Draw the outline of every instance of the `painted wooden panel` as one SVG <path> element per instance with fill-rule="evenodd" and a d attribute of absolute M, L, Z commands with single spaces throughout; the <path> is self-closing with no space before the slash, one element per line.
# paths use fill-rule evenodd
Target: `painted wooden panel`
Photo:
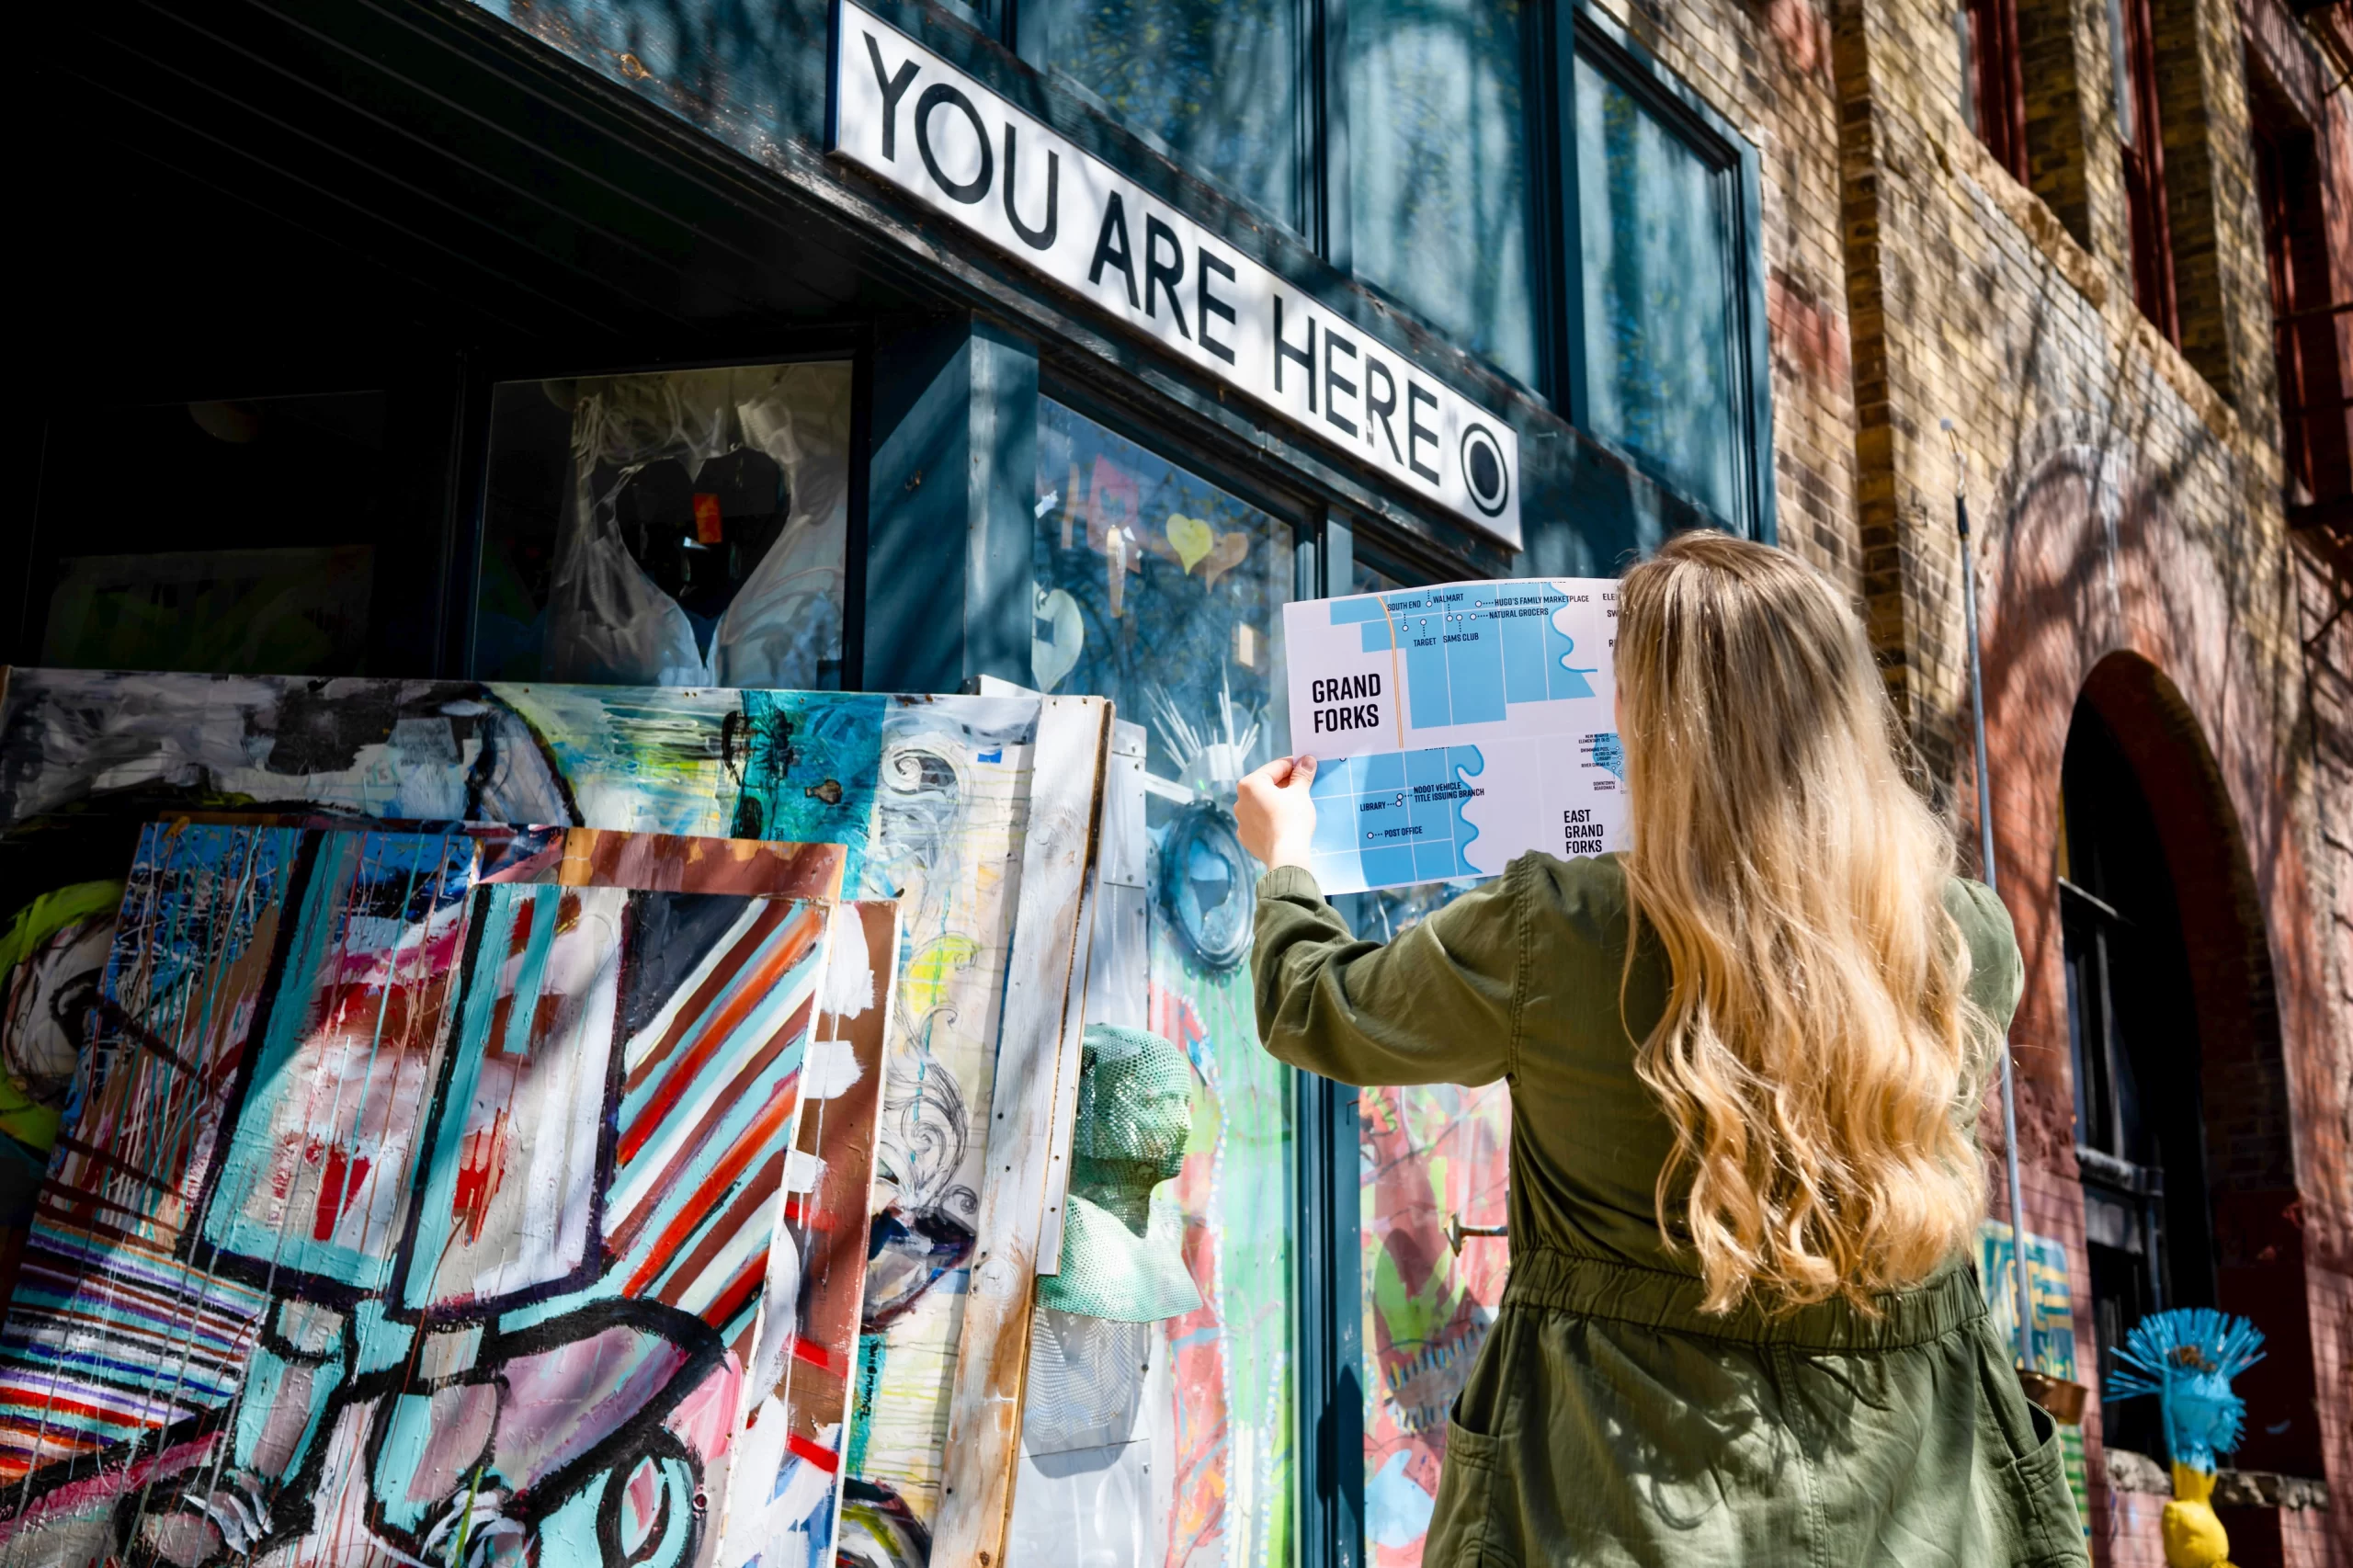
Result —
<path fill-rule="evenodd" d="M 133 868 L 98 1012 L 110 1025 L 60 1143 L 26 1278 L 0 1342 L 0 1462 L 15 1487 L 0 1532 L 27 1562 L 97 1562 L 123 1549 L 216 1562 L 265 1551 L 282 1562 L 695 1562 L 707 1543 L 702 1497 L 733 1437 L 830 943 L 829 905 L 726 894 L 477 881 L 474 837 L 186 824 L 152 827 Z"/>
<path fill-rule="evenodd" d="M 718 1568 L 831 1568 L 864 1295 L 883 1070 L 899 954 L 897 905 L 886 900 L 837 907 L 823 1008 L 803 1085 L 802 1117 L 784 1210 L 784 1243 L 771 1250 L 756 1351 L 747 1369 L 746 1418 L 731 1467 Z"/>

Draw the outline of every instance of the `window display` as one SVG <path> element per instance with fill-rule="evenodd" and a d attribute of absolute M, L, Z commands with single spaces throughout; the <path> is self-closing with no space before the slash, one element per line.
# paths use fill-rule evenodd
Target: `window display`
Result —
<path fill-rule="evenodd" d="M 1279 645 L 1280 606 L 1290 597 L 1295 559 L 1292 527 L 1063 405 L 1040 401 L 1032 683 L 1045 691 L 1108 696 L 1148 733 L 1148 827 L 1153 846 L 1148 1028 L 1184 1051 L 1196 1097 L 1182 1164 L 1174 1180 L 1154 1189 L 1142 1234 L 1176 1227 L 1200 1305 L 1149 1325 L 1155 1337 L 1142 1405 L 1127 1442 L 1138 1456 L 1165 1453 L 1168 1471 L 1146 1494 L 1161 1500 L 1143 1561 L 1181 1568 L 1290 1561 L 1297 1453 L 1294 1431 L 1292 1235 L 1296 1203 L 1292 1073 L 1258 1049 L 1247 962 L 1257 868 L 1240 848 L 1230 811 L 1237 780 L 1288 744 Z M 1120 1465 L 1099 1433 L 1089 1432 L 1089 1460 L 1065 1455 L 1065 1464 Z"/>
<path fill-rule="evenodd" d="M 840 688 L 852 376 L 848 361 L 832 361 L 506 383 L 494 392 L 474 673 L 485 677 L 613 684 Z"/>

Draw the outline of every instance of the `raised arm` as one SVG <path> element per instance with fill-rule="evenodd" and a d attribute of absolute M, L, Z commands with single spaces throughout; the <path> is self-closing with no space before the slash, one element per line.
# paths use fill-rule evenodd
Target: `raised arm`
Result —
<path fill-rule="evenodd" d="M 1253 973 L 1259 1038 L 1270 1053 L 1293 1064 L 1352 1085 L 1487 1084 L 1513 1071 L 1525 935 L 1520 868 L 1464 895 L 1387 944 L 1357 940 L 1304 869 L 1286 865 L 1267 873 L 1258 887 Z"/>

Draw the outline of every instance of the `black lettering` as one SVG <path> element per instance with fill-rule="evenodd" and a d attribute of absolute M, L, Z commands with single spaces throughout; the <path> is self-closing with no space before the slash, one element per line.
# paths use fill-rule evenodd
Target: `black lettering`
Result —
<path fill-rule="evenodd" d="M 1356 382 L 1337 374 L 1334 360 L 1336 353 L 1343 351 L 1353 359 L 1358 352 L 1353 342 L 1332 329 L 1324 334 L 1325 347 L 1324 363 L 1325 415 L 1328 422 L 1353 437 L 1358 433 L 1358 424 L 1337 412 L 1336 402 L 1338 394 L 1355 395 L 1358 390 Z"/>
<path fill-rule="evenodd" d="M 1435 411 L 1438 406 L 1437 396 L 1409 379 L 1407 384 L 1408 437 L 1406 460 L 1411 471 L 1435 484 L 1440 478 L 1438 472 L 1423 464 L 1418 459 L 1418 445 L 1426 440 L 1435 448 L 1438 444 L 1437 431 L 1419 423 L 1417 410 L 1420 404 L 1427 403 Z"/>
<path fill-rule="evenodd" d="M 1212 338 L 1209 323 L 1212 315 L 1221 317 L 1230 324 L 1236 323 L 1236 313 L 1230 303 L 1213 294 L 1211 290 L 1211 275 L 1213 270 L 1231 283 L 1237 276 L 1229 265 L 1204 248 L 1198 252 L 1196 261 L 1198 340 L 1201 346 L 1228 364 L 1235 363 L 1235 353 L 1232 347 Z"/>
<path fill-rule="evenodd" d="M 883 97 L 883 128 L 881 148 L 885 161 L 895 161 L 896 130 L 895 113 L 899 103 L 919 71 L 918 62 L 912 59 L 905 62 L 894 75 L 887 73 L 875 35 L 870 32 L 864 36 L 877 81 Z"/>
<path fill-rule="evenodd" d="M 1104 268 L 1108 265 L 1114 267 L 1123 275 L 1131 309 L 1140 306 L 1122 200 L 1116 191 L 1108 196 L 1088 276 L 1090 287 L 1098 287 Z"/>
<path fill-rule="evenodd" d="M 1148 213 L 1145 224 L 1146 237 L 1144 307 L 1147 316 L 1156 316 L 1155 299 L 1165 287 L 1174 324 L 1180 335 L 1189 337 L 1176 291 L 1181 284 L 1185 262 L 1181 245 L 1172 229 L 1159 218 Z M 1171 259 L 1165 263 L 1159 257 L 1164 241 Z"/>
<path fill-rule="evenodd" d="M 1308 318 L 1304 348 L 1294 347 L 1283 336 L 1283 297 L 1279 289 L 1274 292 L 1275 390 L 1279 394 L 1282 390 L 1282 371 L 1284 359 L 1291 359 L 1308 373 L 1307 405 L 1310 413 L 1315 412 L 1315 324 L 1312 315 Z"/>
<path fill-rule="evenodd" d="M 1058 153 L 1050 148 L 1048 153 L 1048 192 L 1043 227 L 1034 230 L 1025 223 L 1016 208 L 1017 165 L 1017 127 L 1008 119 L 1004 130 L 1006 182 L 1003 187 L 1003 204 L 1007 220 L 1020 239 L 1032 249 L 1048 250 L 1054 244 L 1058 230 Z"/>
<path fill-rule="evenodd" d="M 919 153 L 928 173 L 942 191 L 958 203 L 973 204 L 983 199 L 994 176 L 994 154 L 979 111 L 955 86 L 946 83 L 937 83 L 926 88 L 918 99 L 915 116 L 915 132 Z M 971 122 L 980 153 L 980 168 L 972 180 L 961 183 L 951 180 L 942 169 L 929 139 L 928 125 L 933 111 L 943 105 L 954 105 Z"/>
<path fill-rule="evenodd" d="M 1401 462 L 1404 460 L 1396 441 L 1392 420 L 1397 403 L 1395 382 L 1386 363 L 1368 352 L 1364 358 L 1366 382 L 1364 399 L 1368 439 L 1370 443 L 1376 420 L 1386 437 L 1394 460 Z M 1374 385 L 1376 376 L 1385 392 L 1376 396 Z"/>

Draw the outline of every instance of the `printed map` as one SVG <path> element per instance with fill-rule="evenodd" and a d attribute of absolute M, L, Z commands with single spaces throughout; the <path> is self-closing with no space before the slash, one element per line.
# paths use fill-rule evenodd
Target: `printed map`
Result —
<path fill-rule="evenodd" d="M 1327 894 L 1494 875 L 1529 848 L 1564 857 L 1617 848 L 1624 810 L 1623 756 L 1614 729 L 1612 663 L 1617 584 L 1608 579 L 1533 579 L 1453 584 L 1290 604 L 1284 611 L 1293 744 L 1321 764 L 1312 792 L 1319 810 L 1310 867 Z"/>

